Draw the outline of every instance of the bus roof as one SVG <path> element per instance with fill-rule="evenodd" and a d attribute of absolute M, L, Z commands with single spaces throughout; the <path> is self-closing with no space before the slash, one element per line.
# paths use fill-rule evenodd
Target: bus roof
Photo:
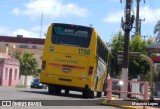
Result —
<path fill-rule="evenodd" d="M 77 26 L 86 27 L 84 28 L 89 28 L 93 29 L 94 28 L 90 26 L 86 26 L 74 24 L 61 23 L 51 23 L 51 25 L 52 25 L 56 24 L 55 25 L 59 24 L 66 25 Z"/>

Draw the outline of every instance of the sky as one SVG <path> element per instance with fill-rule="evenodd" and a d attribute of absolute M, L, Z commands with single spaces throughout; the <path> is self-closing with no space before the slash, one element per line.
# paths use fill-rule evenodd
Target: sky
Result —
<path fill-rule="evenodd" d="M 110 42 L 115 34 L 121 30 L 121 19 L 124 15 L 125 4 L 125 0 L 122 0 L 122 3 L 120 3 L 120 0 L 0 0 L 0 11 L 1 15 L 0 19 L 0 35 L 5 36 L 11 36 L 15 37 L 18 35 L 22 35 L 25 37 L 40 38 L 44 38 L 47 31 L 48 26 L 52 23 L 63 23 L 76 24 L 81 25 L 88 26 L 92 25 L 97 31 L 101 38 L 106 42 Z M 159 0 L 145 0 L 141 0 L 140 5 L 140 18 L 146 20 L 142 22 L 142 26 L 141 30 L 142 36 L 150 36 L 150 35 L 154 36 L 153 31 L 156 24 L 160 18 L 160 4 Z M 132 14 L 136 15 L 136 10 L 135 12 L 136 4 L 135 0 L 133 0 L 132 10 Z M 134 27 L 131 32 L 131 36 L 135 31 Z"/>

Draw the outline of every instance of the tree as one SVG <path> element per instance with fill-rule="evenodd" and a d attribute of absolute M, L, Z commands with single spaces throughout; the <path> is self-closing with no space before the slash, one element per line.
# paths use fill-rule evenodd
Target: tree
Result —
<path fill-rule="evenodd" d="M 159 22 L 155 25 L 154 30 L 154 34 L 157 34 L 156 39 L 156 41 L 160 41 L 160 21 L 157 21 Z"/>
<path fill-rule="evenodd" d="M 34 59 L 34 55 L 31 53 L 24 53 L 23 55 L 19 55 L 18 57 L 18 55 L 16 56 L 17 58 L 20 62 L 20 74 L 23 75 L 35 75 L 37 72 L 37 68 L 38 64 L 35 58 Z"/>
<path fill-rule="evenodd" d="M 147 62 L 143 60 L 139 59 L 138 60 L 136 59 L 130 59 L 129 64 L 129 76 L 130 80 L 132 78 L 137 78 L 137 75 L 141 75 L 142 78 L 140 79 L 144 80 L 145 77 L 144 77 L 147 73 L 149 70 L 149 66 Z M 147 41 L 143 40 L 142 39 L 140 35 L 138 33 L 137 35 L 133 37 L 130 41 L 130 51 L 135 52 L 142 52 L 140 53 L 148 55 L 148 52 L 147 54 L 146 49 Z"/>
<path fill-rule="evenodd" d="M 118 51 L 122 51 L 123 49 L 123 42 L 124 38 L 121 31 L 119 32 L 116 34 L 115 34 L 111 43 L 111 52 L 110 59 L 110 63 L 112 63 L 111 66 L 112 71 L 111 69 L 112 72 L 109 72 L 112 74 L 109 74 L 113 77 L 115 77 L 119 75 L 119 71 L 117 59 Z"/>
<path fill-rule="evenodd" d="M 119 32 L 115 35 L 114 35 L 113 39 L 111 43 L 111 57 L 116 57 L 118 52 L 118 51 L 122 51 L 123 49 L 123 44 L 124 38 L 121 31 Z"/>
<path fill-rule="evenodd" d="M 143 78 L 144 80 L 145 76 L 149 70 L 149 69 L 148 65 L 149 66 L 147 62 L 143 60 L 131 59 L 129 59 L 129 78 L 131 79 L 133 78 L 137 78 L 137 75 L 141 75 Z M 146 50 L 146 45 L 153 43 L 154 40 L 151 38 L 150 38 L 147 40 L 142 40 L 141 36 L 139 35 L 134 36 L 130 41 L 129 50 L 129 52 L 141 52 L 142 54 L 149 55 Z M 123 40 L 124 42 L 123 38 L 124 38 L 121 32 L 120 32 L 114 36 L 112 41 L 111 44 L 111 54 L 113 55 L 111 55 L 113 59 L 117 60 L 117 53 L 119 51 L 123 51 Z M 118 68 L 117 61 L 116 61 L 112 67 L 113 67 L 114 71 L 114 76 L 115 76 L 119 75 L 118 70 Z"/>

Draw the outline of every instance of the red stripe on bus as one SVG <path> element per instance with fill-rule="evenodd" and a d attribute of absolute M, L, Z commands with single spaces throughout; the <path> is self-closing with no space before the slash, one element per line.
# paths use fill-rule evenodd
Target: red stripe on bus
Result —
<path fill-rule="evenodd" d="M 49 63 L 49 65 L 54 66 L 61 67 L 63 65 L 61 64 L 53 63 Z"/>
<path fill-rule="evenodd" d="M 49 65 L 53 66 L 62 67 L 67 67 L 79 69 L 86 69 L 83 67 L 79 66 L 75 66 L 62 64 L 53 63 L 49 63 Z"/>

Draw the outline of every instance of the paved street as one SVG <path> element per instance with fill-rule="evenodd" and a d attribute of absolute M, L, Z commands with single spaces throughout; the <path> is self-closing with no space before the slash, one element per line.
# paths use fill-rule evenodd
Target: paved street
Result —
<path fill-rule="evenodd" d="M 92 99 L 86 99 L 82 98 L 81 93 L 75 92 L 71 92 L 70 95 L 66 96 L 63 94 L 63 90 L 62 93 L 62 94 L 58 96 L 52 95 L 48 95 L 47 90 L 48 89 L 38 89 L 22 88 L 18 88 L 4 87 L 0 87 L 0 100 L 55 100 L 57 102 L 56 100 L 66 101 L 65 100 L 68 102 L 68 100 L 74 100 L 72 101 L 71 101 L 73 104 L 74 105 L 74 102 L 72 102 L 77 100 L 81 102 L 82 105 L 69 106 L 51 106 L 35 107 L 31 107 L 29 108 L 36 109 L 65 109 L 84 109 L 119 109 L 117 108 L 106 106 L 100 106 L 99 104 L 101 100 L 105 99 L 105 97 Z M 5 107 L 5 109 L 18 109 L 22 108 L 22 107 Z M 90 106 L 85 105 L 88 101 L 92 101 L 88 103 L 91 103 Z M 24 109 L 28 109 L 28 107 L 24 107 L 23 108 Z M 4 109 L 4 107 L 0 107 L 0 109 Z M 97 102 L 98 100 L 98 104 L 93 104 Z M 83 105 L 84 103 L 84 106 L 81 106 Z"/>

